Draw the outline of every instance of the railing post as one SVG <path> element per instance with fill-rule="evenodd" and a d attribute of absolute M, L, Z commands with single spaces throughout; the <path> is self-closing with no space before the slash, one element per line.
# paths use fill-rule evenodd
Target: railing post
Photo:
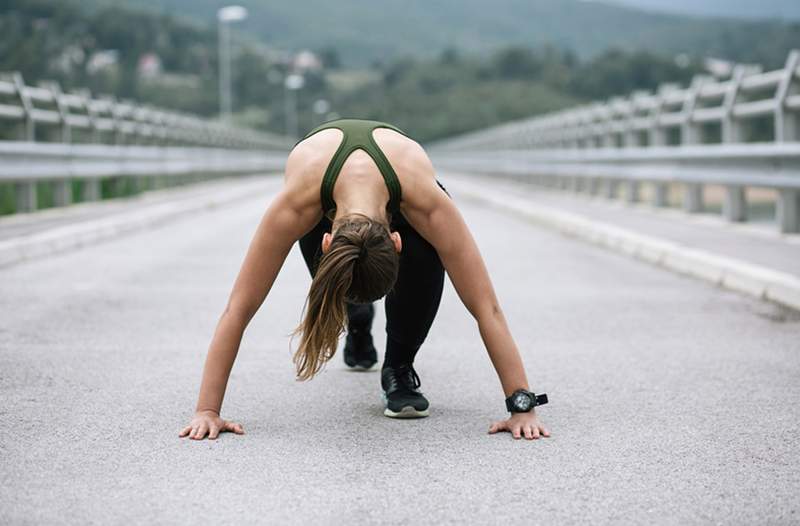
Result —
<path fill-rule="evenodd" d="M 65 177 L 53 181 L 53 198 L 54 206 L 67 206 L 73 202 L 71 178 Z"/>
<path fill-rule="evenodd" d="M 746 205 L 745 188 L 737 185 L 727 185 L 726 190 L 725 199 L 723 203 L 723 215 L 728 221 L 737 222 L 745 221 L 747 213 Z"/>
<path fill-rule="evenodd" d="M 640 199 L 640 182 L 637 180 L 628 180 L 625 184 L 625 199 L 627 203 L 637 203 Z"/>
<path fill-rule="evenodd" d="M 69 144 L 71 140 L 71 132 L 69 120 L 69 111 L 63 101 L 60 86 L 54 82 L 49 82 L 47 88 L 51 94 L 58 112 L 61 123 L 61 135 L 60 139 L 62 143 Z M 72 187 L 71 179 L 67 177 L 54 180 L 52 184 L 53 188 L 53 201 L 55 206 L 68 206 L 73 202 Z"/>
<path fill-rule="evenodd" d="M 734 118 L 733 112 L 738 96 L 739 90 L 745 71 L 742 66 L 736 66 L 723 99 L 722 106 L 724 114 L 721 124 L 721 138 L 723 143 L 738 143 L 743 141 L 742 127 L 741 122 Z"/>
<path fill-rule="evenodd" d="M 19 72 L 14 72 L 12 78 L 20 101 L 20 105 L 24 112 L 25 116 L 25 122 L 24 127 L 23 140 L 31 142 L 35 140 L 35 121 L 33 117 L 33 106 L 27 94 L 25 85 L 22 76 Z"/>
<path fill-rule="evenodd" d="M 48 82 L 46 86 L 52 95 L 55 104 L 58 111 L 61 124 L 61 134 L 60 141 L 64 143 L 71 143 L 71 129 L 69 119 L 69 108 L 64 104 L 61 90 L 59 84 L 56 82 Z"/>
<path fill-rule="evenodd" d="M 692 213 L 702 212 L 704 208 L 703 195 L 703 185 L 699 183 L 685 183 L 684 187 L 683 206 L 685 212 Z"/>
<path fill-rule="evenodd" d="M 795 233 L 800 232 L 800 191 L 793 189 L 783 189 L 778 192 L 777 208 L 776 213 L 779 228 L 782 233 Z"/>
<path fill-rule="evenodd" d="M 698 93 L 706 79 L 703 77 L 698 76 L 693 79 L 684 101 L 682 109 L 683 117 L 683 122 L 681 126 L 681 141 L 682 145 L 687 145 L 698 144 L 703 142 L 702 132 L 700 126 L 695 123 L 693 119 L 695 109 L 697 105 L 697 101 Z"/>
<path fill-rule="evenodd" d="M 81 196 L 82 200 L 87 201 L 97 201 L 101 199 L 101 186 L 100 179 L 96 177 L 92 177 L 84 180 Z"/>
<path fill-rule="evenodd" d="M 667 207 L 669 203 L 668 201 L 669 185 L 668 183 L 658 181 L 654 183 L 653 205 L 657 207 Z"/>
<path fill-rule="evenodd" d="M 598 179 L 595 177 L 589 177 L 587 181 L 588 185 L 588 193 L 593 196 L 597 195 L 599 188 Z"/>
<path fill-rule="evenodd" d="M 617 193 L 618 181 L 611 179 L 606 179 L 604 186 L 604 197 L 611 199 L 615 198 Z"/>
<path fill-rule="evenodd" d="M 782 78 L 777 88 L 775 96 L 775 142 L 787 142 L 800 140 L 800 126 L 798 126 L 798 116 L 787 109 L 785 103 L 788 96 L 793 92 L 796 85 L 796 73 L 800 60 L 800 50 L 792 50 L 787 59 Z"/>
<path fill-rule="evenodd" d="M 31 212 L 37 210 L 37 188 L 35 180 L 26 181 L 14 182 L 15 196 L 15 208 L 16 212 Z"/>

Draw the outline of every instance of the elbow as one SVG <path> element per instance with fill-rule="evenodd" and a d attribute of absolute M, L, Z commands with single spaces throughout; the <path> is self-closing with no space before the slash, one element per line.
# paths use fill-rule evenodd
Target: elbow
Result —
<path fill-rule="evenodd" d="M 473 316 L 477 321 L 480 324 L 487 322 L 503 319 L 503 312 L 499 304 L 495 302 L 490 302 L 483 305 L 480 305 L 470 310 Z"/>
<path fill-rule="evenodd" d="M 228 303 L 223 311 L 221 318 L 229 321 L 244 328 L 249 322 L 255 314 L 255 310 L 245 305 L 236 304 L 232 303 Z"/>

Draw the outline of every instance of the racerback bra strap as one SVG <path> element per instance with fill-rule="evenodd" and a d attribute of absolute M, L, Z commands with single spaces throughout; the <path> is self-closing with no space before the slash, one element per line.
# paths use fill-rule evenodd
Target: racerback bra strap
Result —
<path fill-rule="evenodd" d="M 313 129 L 295 144 L 295 145 L 319 131 L 330 128 L 336 128 L 341 130 L 344 136 L 328 165 L 322 181 L 320 193 L 323 211 L 327 216 L 337 208 L 332 196 L 334 184 L 343 165 L 350 154 L 357 149 L 362 149 L 373 159 L 382 175 L 390 195 L 390 199 L 386 209 L 393 214 L 399 211 L 399 206 L 402 196 L 401 186 L 394 170 L 390 163 L 372 136 L 372 131 L 376 128 L 388 128 L 410 137 L 404 132 L 395 126 L 379 121 L 356 119 L 339 119 L 323 123 Z"/>

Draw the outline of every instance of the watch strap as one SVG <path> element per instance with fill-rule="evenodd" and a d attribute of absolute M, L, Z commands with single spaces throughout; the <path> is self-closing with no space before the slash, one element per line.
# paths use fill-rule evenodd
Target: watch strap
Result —
<path fill-rule="evenodd" d="M 530 395 L 532 401 L 531 408 L 527 412 L 537 406 L 547 404 L 548 400 L 547 394 L 543 393 L 538 395 L 532 392 L 523 389 L 519 389 L 513 393 L 505 400 L 505 404 L 508 412 L 513 413 L 520 411 L 514 411 L 514 408 L 512 404 L 512 400 L 517 393 L 517 392 L 522 391 Z"/>

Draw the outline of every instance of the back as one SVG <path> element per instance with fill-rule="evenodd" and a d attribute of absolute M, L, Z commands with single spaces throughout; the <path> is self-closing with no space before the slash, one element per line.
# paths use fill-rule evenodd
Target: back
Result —
<path fill-rule="evenodd" d="M 390 198 L 386 209 L 395 214 L 399 210 L 402 193 L 401 184 L 393 166 L 373 137 L 373 130 L 377 128 L 388 128 L 410 138 L 404 131 L 390 124 L 384 122 L 364 119 L 338 119 L 321 124 L 313 129 L 295 144 L 296 145 L 320 131 L 325 129 L 336 128 L 343 132 L 343 137 L 338 147 L 332 156 L 328 164 L 320 186 L 320 199 L 323 211 L 327 215 L 335 213 L 336 206 L 333 196 L 333 189 L 337 178 L 345 162 L 353 151 L 360 149 L 367 153 L 375 163 L 379 170 L 388 189 Z"/>

